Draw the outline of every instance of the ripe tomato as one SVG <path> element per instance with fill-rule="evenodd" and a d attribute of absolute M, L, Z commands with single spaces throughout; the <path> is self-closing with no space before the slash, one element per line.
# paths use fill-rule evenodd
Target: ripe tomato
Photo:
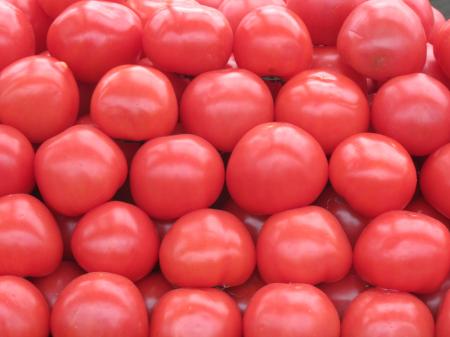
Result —
<path fill-rule="evenodd" d="M 177 3 L 157 11 L 145 25 L 144 30 L 143 44 L 145 53 L 155 66 L 165 71 L 189 75 L 197 75 L 209 70 L 222 69 L 226 64 L 232 51 L 233 33 L 228 22 L 221 12 L 213 8 L 202 6 L 195 6 Z"/>
<path fill-rule="evenodd" d="M 420 19 L 423 27 L 428 38 L 433 30 L 434 22 L 434 17 L 430 0 L 403 0 L 416 14 Z"/>
<path fill-rule="evenodd" d="M 125 181 L 127 174 L 127 166 L 125 157 L 119 147 L 106 135 L 94 127 L 86 125 L 76 125 L 43 143 L 39 148 L 35 158 L 35 168 L 36 182 L 43 197 L 47 204 L 59 213 L 69 216 L 77 216 L 85 213 L 95 207 L 102 204 L 112 198 L 118 189 Z"/>
<path fill-rule="evenodd" d="M 251 236 L 241 221 L 230 213 L 221 210 L 201 209 L 187 214 L 177 220 L 162 241 L 160 251 L 160 266 L 163 273 L 169 282 L 181 287 L 212 287 L 221 285 L 228 286 L 236 286 L 244 283 L 251 275 L 255 266 L 255 248 Z"/>
<path fill-rule="evenodd" d="M 350 305 L 343 319 L 341 337 L 386 337 L 386 336 L 430 337 L 434 337 L 434 324 L 432 315 L 424 304 L 414 296 L 407 293 L 396 292 L 379 289 L 371 289 L 360 294 Z"/>
<path fill-rule="evenodd" d="M 103 131 L 111 137 L 128 140 L 139 141 L 171 134 L 178 119 L 178 106 L 174 90 L 168 78 L 157 69 L 134 65 L 124 65 L 110 70 L 100 81 L 96 87 L 92 97 L 90 115 L 94 123 Z"/>
<path fill-rule="evenodd" d="M 60 233 L 56 222 L 49 210 L 38 199 L 26 194 L 11 194 L 0 198 L 0 275 L 34 276 L 38 277 L 47 275 L 53 272 L 57 267 L 61 261 L 62 257 L 63 247 Z"/>
<path fill-rule="evenodd" d="M 73 234 L 71 244 L 74 257 L 81 267 L 89 272 L 97 271 L 110 272 L 122 275 L 134 281 L 141 279 L 153 269 L 158 259 L 159 238 L 155 225 L 145 213 L 134 205 L 117 201 L 111 201 L 95 208 L 86 213 L 78 223 Z"/>
<path fill-rule="evenodd" d="M 339 222 L 331 213 L 324 209 L 316 206 L 311 206 L 278 213 L 272 216 L 266 221 L 262 229 L 257 242 L 257 257 L 258 269 L 264 281 L 268 283 L 283 282 L 318 284 L 322 282 L 334 282 L 338 281 L 347 275 L 352 263 L 352 255 L 351 246 Z"/>
<path fill-rule="evenodd" d="M 303 130 L 293 125 L 286 123 L 267 123 L 255 127 L 243 136 L 234 149 L 229 160 L 227 170 L 227 184 L 230 194 L 235 202 L 241 207 L 252 214 L 271 214 L 285 210 L 310 204 L 319 196 L 327 181 L 327 160 L 319 144 L 313 137 Z"/>
<path fill-rule="evenodd" d="M 446 337 L 450 335 L 450 291 L 447 291 L 447 293 L 443 302 L 440 309 L 436 322 L 436 337 Z"/>
<path fill-rule="evenodd" d="M 263 80 L 254 74 L 244 69 L 228 69 L 204 73 L 195 78 L 187 87 L 183 95 L 181 103 L 181 121 L 186 132 L 195 134 L 207 140 L 219 150 L 230 153 L 236 144 L 248 130 L 260 124 L 273 121 L 273 99 L 271 93 Z"/>
<path fill-rule="evenodd" d="M 288 284 L 274 283 L 266 286 L 257 291 L 250 302 L 244 316 L 244 337 L 251 337 L 297 336 L 308 337 L 339 337 L 340 324 L 338 315 L 332 303 L 322 291 L 310 285 L 304 284 Z"/>
<path fill-rule="evenodd" d="M 53 308 L 51 319 L 51 331 L 53 337 L 96 337 L 100 336 L 117 337 L 148 337 L 148 320 L 145 305 L 139 291 L 131 281 L 119 275 L 108 273 L 94 273 L 83 275 L 73 280 L 61 293 Z"/>
<path fill-rule="evenodd" d="M 193 0 L 128 0 L 127 6 L 134 10 L 141 18 L 144 23 L 150 18 L 158 11 L 164 8 L 169 8 L 173 5 L 179 4 L 188 6 L 191 5 L 198 5 L 197 1 Z"/>
<path fill-rule="evenodd" d="M 450 228 L 450 223 L 449 219 L 437 211 L 424 199 L 422 195 L 416 195 L 413 199 L 408 205 L 405 209 L 409 211 L 410 211 L 427 215 L 434 218 L 444 224 L 448 227 Z"/>
<path fill-rule="evenodd" d="M 54 214 L 55 218 L 57 222 L 61 233 L 63 244 L 63 258 L 69 260 L 73 260 L 73 256 L 71 246 L 71 239 L 76 226 L 79 220 L 79 217 L 69 217 L 59 214 Z"/>
<path fill-rule="evenodd" d="M 422 71 L 422 73 L 426 74 L 432 77 L 433 77 L 442 83 L 448 87 L 446 88 L 450 88 L 450 79 L 446 77 L 446 76 L 441 68 L 438 63 L 435 56 L 434 52 L 434 48 L 432 44 L 428 43 L 427 44 L 427 57 L 426 62 Z"/>
<path fill-rule="evenodd" d="M 130 184 L 132 195 L 137 205 L 147 212 L 152 217 L 164 220 L 175 219 L 191 211 L 211 206 L 221 193 L 224 181 L 224 169 L 222 159 L 216 150 L 205 140 L 197 136 L 185 134 L 158 138 L 150 141 L 143 145 L 136 154 L 131 165 L 130 176 Z"/>
<path fill-rule="evenodd" d="M 239 310 L 233 300 L 225 293 L 216 289 L 175 289 L 165 294 L 159 301 L 154 309 L 152 317 L 150 335 L 153 337 L 190 337 L 194 336 L 211 337 L 241 337 L 241 316 Z"/>
<path fill-rule="evenodd" d="M 56 1 L 52 0 L 36 0 L 47 15 L 53 19 L 57 17 L 59 15 L 67 8 L 71 5 L 77 2 L 79 0 L 60 0 Z M 127 0 L 102 0 L 105 1 L 122 2 Z"/>
<path fill-rule="evenodd" d="M 11 276 L 0 276 L 0 324 L 2 336 L 9 337 L 48 337 L 49 333 L 49 311 L 47 303 L 41 293 L 28 281 L 22 278 Z"/>
<path fill-rule="evenodd" d="M 445 296 L 447 292 L 450 288 L 450 274 L 449 274 L 436 292 L 428 294 L 423 294 L 418 297 L 427 305 L 431 312 L 435 315 L 437 314 L 441 305 L 444 300 Z"/>
<path fill-rule="evenodd" d="M 216 8 L 219 8 L 223 0 L 197 0 L 197 2 L 205 6 Z"/>
<path fill-rule="evenodd" d="M 436 58 L 440 66 L 446 75 L 446 76 L 450 78 L 450 20 L 443 24 L 439 30 L 439 32 L 436 37 L 434 44 L 434 50 Z"/>
<path fill-rule="evenodd" d="M 54 20 L 49 30 L 47 38 L 47 46 L 51 55 L 67 63 L 77 79 L 83 82 L 96 82 L 109 70 L 119 65 L 137 62 L 142 49 L 142 24 L 140 18 L 130 9 L 120 4 L 100 1 L 81 1 L 72 5 Z"/>
<path fill-rule="evenodd" d="M 367 131 L 369 126 L 369 106 L 366 96 L 358 86 L 353 81 L 337 72 L 333 72 L 326 70 L 311 70 L 300 73 L 289 80 L 282 88 L 277 96 L 275 110 L 275 119 L 278 121 L 291 123 L 300 127 L 311 134 L 320 144 L 326 154 L 330 154 L 341 141 L 354 134 Z"/>
<path fill-rule="evenodd" d="M 337 43 L 338 50 L 344 60 L 358 72 L 365 76 L 382 81 L 395 76 L 411 73 L 418 72 L 422 69 L 426 58 L 426 36 L 419 18 L 411 8 L 401 1 L 379 0 L 365 2 L 352 11 L 345 21 L 339 33 Z"/>
<path fill-rule="evenodd" d="M 244 313 L 247 309 L 249 303 L 254 294 L 261 288 L 266 284 L 260 277 L 256 271 L 244 284 L 238 286 L 227 288 L 225 289 L 228 294 L 235 300 L 241 312 Z"/>
<path fill-rule="evenodd" d="M 142 279 L 136 283 L 136 285 L 140 291 L 144 299 L 148 315 L 149 323 L 155 306 L 159 300 L 164 294 L 173 289 L 173 287 L 164 277 L 160 272 L 153 272 L 153 273 Z"/>
<path fill-rule="evenodd" d="M 247 69 L 261 76 L 276 76 L 284 78 L 289 78 L 301 71 L 310 67 L 312 59 L 312 43 L 307 28 L 299 17 L 287 8 L 279 6 L 266 6 L 255 9 L 244 17 L 238 26 L 235 31 L 233 52 L 237 63 L 239 67 Z M 289 57 L 286 57 L 286 48 L 289 48 Z"/>
<path fill-rule="evenodd" d="M 72 74 L 65 63 L 46 56 L 32 56 L 20 60 L 5 68 L 0 75 L 0 118 L 1 122 L 15 127 L 24 133 L 31 142 L 40 143 L 56 135 L 72 125 L 76 121 L 79 105 L 79 98 L 78 87 Z"/>
<path fill-rule="evenodd" d="M 440 29 L 444 24 L 446 20 L 444 16 L 439 10 L 434 7 L 432 7 L 433 16 L 434 22 L 433 26 L 429 35 L 429 42 L 434 45 Z"/>
<path fill-rule="evenodd" d="M 340 144 L 333 153 L 330 160 L 330 180 L 335 191 L 345 199 L 353 209 L 362 215 L 369 217 L 373 217 L 387 211 L 405 208 L 414 194 L 416 186 L 416 171 L 413 161 L 405 149 L 396 141 L 383 135 L 367 133 L 363 133 L 349 137 Z"/>

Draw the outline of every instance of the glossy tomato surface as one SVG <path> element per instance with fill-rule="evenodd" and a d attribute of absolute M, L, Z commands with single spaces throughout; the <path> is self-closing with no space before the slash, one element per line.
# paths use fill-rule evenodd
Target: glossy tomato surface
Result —
<path fill-rule="evenodd" d="M 450 228 L 450 223 L 449 219 L 435 209 L 424 199 L 423 195 L 419 194 L 417 194 L 413 199 L 407 206 L 405 209 L 406 210 L 427 215 L 434 218 L 444 224 L 449 228 Z"/>
<path fill-rule="evenodd" d="M 450 291 L 447 291 L 447 293 L 440 309 L 436 322 L 436 337 L 445 337 L 450 335 Z"/>
<path fill-rule="evenodd" d="M 437 9 L 438 8 L 432 7 L 433 17 L 434 21 L 433 26 L 429 35 L 429 42 L 434 45 L 436 41 L 440 28 L 443 26 L 446 21 L 446 19 L 442 12 Z"/>
<path fill-rule="evenodd" d="M 423 69 L 422 68 L 422 73 L 426 74 L 432 77 L 433 77 L 442 83 L 448 87 L 446 88 L 450 88 L 450 78 L 446 77 L 446 76 L 441 68 L 438 63 L 435 56 L 434 52 L 434 48 L 432 44 L 428 43 L 427 44 L 427 57 L 426 62 Z"/>
<path fill-rule="evenodd" d="M 126 5 L 135 11 L 141 18 L 145 24 L 155 13 L 164 8 L 169 8 L 173 5 L 198 5 L 198 2 L 195 0 L 128 0 Z"/>
<path fill-rule="evenodd" d="M 434 43 L 434 49 L 436 58 L 442 70 L 443 70 L 447 77 L 450 77 L 450 21 L 446 21 L 441 27 Z"/>
<path fill-rule="evenodd" d="M 405 3 L 413 10 L 420 19 L 423 27 L 428 38 L 430 38 L 433 29 L 434 23 L 434 16 L 432 8 L 431 1 L 427 0 L 401 0 Z"/>
<path fill-rule="evenodd" d="M 155 306 L 159 300 L 164 294 L 173 289 L 173 287 L 165 278 L 160 272 L 154 272 L 142 279 L 137 282 L 136 285 L 140 291 L 144 299 L 149 319 L 150 321 L 152 314 L 153 310 Z"/>

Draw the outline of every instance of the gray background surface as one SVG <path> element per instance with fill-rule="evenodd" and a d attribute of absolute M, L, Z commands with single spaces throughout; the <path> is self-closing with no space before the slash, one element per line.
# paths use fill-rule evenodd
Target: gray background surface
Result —
<path fill-rule="evenodd" d="M 443 12 L 446 17 L 449 18 L 450 18 L 450 0 L 432 0 L 433 6 L 437 8 L 442 12 Z"/>

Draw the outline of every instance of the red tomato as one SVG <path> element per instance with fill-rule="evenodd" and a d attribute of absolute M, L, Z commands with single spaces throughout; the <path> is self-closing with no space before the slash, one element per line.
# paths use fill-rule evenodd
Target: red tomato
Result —
<path fill-rule="evenodd" d="M 287 8 L 279 6 L 266 6 L 255 9 L 244 17 L 238 26 L 235 31 L 233 52 L 237 63 L 239 67 L 247 69 L 261 76 L 278 76 L 284 78 L 289 78 L 301 71 L 310 67 L 312 59 L 312 45 L 308 30 L 300 18 Z M 289 57 L 286 57 L 286 48 L 289 48 Z"/>
<path fill-rule="evenodd" d="M 176 96 L 169 79 L 157 69 L 134 65 L 125 65 L 110 70 L 100 81 L 96 87 L 91 100 L 91 117 L 93 121 L 103 131 L 111 137 L 128 140 L 139 141 L 171 134 L 178 119 L 178 109 Z"/>
<path fill-rule="evenodd" d="M 216 8 L 219 8 L 223 0 L 197 0 L 197 2 L 205 6 Z"/>
<path fill-rule="evenodd" d="M 429 35 L 429 42 L 434 45 L 439 32 L 440 28 L 445 24 L 446 20 L 444 16 L 439 10 L 434 7 L 432 7 L 434 22 L 433 26 Z"/>
<path fill-rule="evenodd" d="M 440 66 L 448 78 L 450 78 L 450 20 L 449 20 L 443 24 L 440 29 L 435 39 L 434 46 L 434 50 L 436 58 Z"/>
<path fill-rule="evenodd" d="M 332 303 L 322 291 L 310 285 L 304 284 L 284 284 L 274 283 L 266 286 L 257 291 L 251 300 L 244 316 L 244 337 L 251 337 L 297 336 L 308 337 L 339 337 L 340 324 L 338 315 Z"/>
<path fill-rule="evenodd" d="M 268 283 L 283 282 L 318 284 L 322 282 L 334 282 L 338 281 L 347 275 L 352 263 L 352 253 L 351 246 L 339 222 L 331 213 L 324 209 L 316 206 L 310 206 L 278 213 L 272 216 L 265 222 L 257 241 L 257 257 L 258 269 L 264 281 Z"/>
<path fill-rule="evenodd" d="M 310 204 L 319 196 L 327 181 L 328 167 L 326 158 L 318 142 L 309 134 L 296 126 L 286 123 L 267 123 L 258 126 L 249 131 L 238 143 L 232 153 L 228 163 L 227 172 L 227 186 L 234 201 L 245 210 L 255 215 L 271 214 L 285 210 L 303 206 Z"/>
<path fill-rule="evenodd" d="M 383 214 L 371 221 L 359 237 L 354 250 L 354 266 L 358 274 L 369 283 L 376 286 L 403 291 L 421 293 L 429 293 L 437 290 L 450 271 L 450 234 L 445 225 L 435 219 L 425 215 L 406 211 L 391 211 Z"/>
<path fill-rule="evenodd" d="M 22 278 L 11 276 L 0 276 L 0 324 L 2 336 L 9 337 L 47 337 L 49 334 L 49 318 L 50 316 L 48 306 L 42 294 L 28 281 Z"/>
<path fill-rule="evenodd" d="M 450 88 L 450 79 L 446 77 L 446 76 L 440 67 L 438 63 L 434 54 L 434 49 L 432 44 L 428 43 L 427 44 L 427 57 L 426 62 L 422 71 L 422 73 L 426 74 L 432 77 L 433 77 L 441 82 L 449 88 Z"/>
<path fill-rule="evenodd" d="M 195 134 L 207 140 L 219 150 L 230 153 L 236 144 L 248 130 L 260 124 L 273 121 L 273 99 L 271 93 L 263 80 L 254 74 L 244 69 L 225 69 L 204 73 L 195 78 L 187 87 L 183 95 L 181 103 L 181 119 L 184 129 L 189 133 Z"/>
<path fill-rule="evenodd" d="M 425 294 L 418 297 L 428 306 L 428 307 L 433 314 L 434 315 L 436 315 L 444 299 L 447 292 L 450 288 L 450 273 L 436 292 L 429 294 Z"/>
<path fill-rule="evenodd" d="M 300 127 L 311 134 L 320 144 L 326 154 L 330 154 L 341 141 L 354 134 L 367 131 L 369 126 L 369 106 L 366 96 L 354 82 L 340 73 L 326 70 L 309 70 L 301 73 L 290 79 L 282 88 L 277 97 L 275 108 L 275 119 L 278 121 L 291 123 Z"/>
<path fill-rule="evenodd" d="M 2 51 L 0 54 L 0 71 L 13 62 L 24 57 L 32 55 L 35 53 L 35 38 L 32 26 L 26 15 L 14 6 L 3 0 L 0 4 L 0 16 L 2 19 L 0 22 L 0 50 Z"/>
<path fill-rule="evenodd" d="M 260 277 L 256 271 L 245 283 L 239 286 L 227 288 L 225 289 L 228 294 L 235 300 L 241 312 L 244 313 L 247 309 L 249 303 L 254 294 L 261 288 L 266 284 L 262 281 Z"/>
<path fill-rule="evenodd" d="M 37 151 L 35 161 L 35 171 L 37 184 L 42 195 L 47 204 L 59 213 L 69 216 L 78 216 L 103 203 L 112 198 L 118 189 L 125 181 L 127 174 L 127 166 L 125 157 L 120 149 L 110 138 L 94 127 L 86 125 L 76 125 L 43 143 Z"/>
<path fill-rule="evenodd" d="M 210 337 L 241 337 L 241 315 L 234 301 L 225 293 L 216 289 L 175 289 L 165 294 L 156 305 L 152 317 L 150 335 L 153 337 L 191 337 L 195 336 Z"/>
<path fill-rule="evenodd" d="M 366 1 L 352 11 L 345 21 L 338 35 L 337 45 L 339 52 L 345 61 L 358 72 L 365 76 L 382 81 L 395 76 L 411 73 L 418 72 L 422 69 L 426 58 L 426 36 L 419 18 L 412 9 L 400 1 L 382 0 Z"/>
<path fill-rule="evenodd" d="M 45 11 L 47 15 L 54 19 L 55 18 L 59 15 L 67 8 L 71 5 L 75 3 L 80 0 L 56 0 L 58 1 L 50 0 L 37 0 L 41 8 Z M 104 1 L 120 2 L 119 3 L 126 1 L 127 0 L 101 0 Z"/>
<path fill-rule="evenodd" d="M 39 289 L 44 296 L 48 303 L 51 309 L 53 307 L 60 294 L 63 290 L 71 281 L 84 273 L 84 272 L 75 262 L 69 261 L 63 261 L 56 270 L 52 273 L 44 277 L 32 279 L 33 284 Z"/>
<path fill-rule="evenodd" d="M 12 194 L 0 198 L 0 275 L 34 276 L 38 277 L 47 275 L 53 272 L 61 262 L 63 249 L 61 236 L 56 222 L 49 210 L 37 199 L 29 195 L 23 194 Z"/>
<path fill-rule="evenodd" d="M 79 217 L 69 217 L 62 215 L 58 214 L 54 214 L 55 218 L 57 222 L 61 233 L 63 244 L 63 259 L 73 260 L 73 255 L 71 247 L 71 239 L 76 226 L 79 220 Z"/>
<path fill-rule="evenodd" d="M 378 289 L 371 289 L 360 294 L 350 305 L 343 319 L 341 337 L 392 337 L 396 336 L 421 337 L 434 337 L 434 324 L 432 315 L 424 304 L 414 296 L 407 293 L 402 293 L 389 291 Z"/>
<path fill-rule="evenodd" d="M 155 13 L 145 26 L 143 42 L 144 50 L 149 59 L 159 68 L 169 72 L 191 75 L 196 75 L 210 70 L 221 69 L 226 65 L 232 51 L 233 33 L 228 22 L 221 12 L 213 8 L 180 4 L 174 4 L 170 7 L 164 8 Z"/>
<path fill-rule="evenodd" d="M 78 87 L 72 74 L 65 63 L 50 57 L 42 56 L 33 56 L 19 60 L 3 70 L 0 75 L 0 118 L 1 122 L 15 127 L 24 133 L 31 142 L 40 143 L 56 135 L 72 125 L 76 121 L 79 105 L 79 98 Z"/>
<path fill-rule="evenodd" d="M 241 221 L 230 213 L 224 211 L 211 209 L 202 209 L 187 214 L 177 220 L 162 241 L 160 251 L 160 266 L 163 273 L 169 282 L 181 287 L 212 287 L 221 285 L 228 286 L 236 286 L 244 283 L 251 275 L 255 266 L 255 248 L 251 236 Z"/>
<path fill-rule="evenodd" d="M 173 289 L 173 287 L 164 277 L 160 272 L 155 272 L 137 282 L 136 285 L 140 291 L 144 299 L 149 319 L 150 320 L 155 306 L 159 300 L 164 294 Z"/>
<path fill-rule="evenodd" d="M 97 337 L 101 336 L 116 337 L 148 337 L 148 322 L 145 304 L 139 291 L 131 281 L 119 275 L 108 273 L 88 273 L 73 280 L 61 293 L 53 309 L 51 319 L 51 331 L 53 337 Z"/>
<path fill-rule="evenodd" d="M 89 272 L 97 271 L 110 272 L 122 275 L 134 281 L 141 279 L 153 269 L 158 259 L 159 238 L 155 225 L 143 211 L 133 205 L 117 201 L 110 201 L 86 213 L 77 224 L 72 237 L 71 244 L 74 257 L 81 267 Z"/>
<path fill-rule="evenodd" d="M 220 194 L 224 183 L 224 169 L 222 159 L 214 147 L 200 137 L 185 134 L 174 136 L 162 137 L 149 141 L 141 147 L 135 156 L 130 171 L 130 184 L 132 195 L 137 205 L 147 212 L 152 217 L 164 220 L 175 219 L 193 210 L 208 207 L 213 204 Z"/>
<path fill-rule="evenodd" d="M 450 228 L 450 223 L 449 219 L 444 216 L 433 208 L 423 197 L 422 195 L 416 195 L 414 198 L 408 205 L 405 209 L 414 212 L 423 214 L 432 217 L 446 225 L 446 226 Z"/>
<path fill-rule="evenodd" d="M 446 337 L 450 336 L 450 291 L 447 291 L 447 293 L 440 309 L 436 322 L 436 337 Z"/>
<path fill-rule="evenodd" d="M 47 38 L 48 49 L 52 55 L 68 64 L 77 79 L 84 82 L 96 82 L 109 70 L 119 65 L 137 62 L 142 49 L 142 26 L 140 18 L 130 9 L 120 4 L 100 1 L 80 1 L 71 6 L 55 19 L 50 27 Z"/>
<path fill-rule="evenodd" d="M 333 153 L 330 160 L 330 180 L 335 191 L 344 198 L 355 211 L 367 217 L 373 217 L 387 211 L 405 208 L 413 196 L 416 188 L 416 171 L 413 161 L 405 149 L 396 141 L 383 135 L 367 133 L 363 133 L 349 137 L 340 144 Z"/>
<path fill-rule="evenodd" d="M 403 0 L 416 14 L 420 18 L 423 27 L 428 38 L 433 30 L 434 22 L 434 17 L 430 0 Z"/>
<path fill-rule="evenodd" d="M 144 23 L 150 18 L 158 11 L 164 8 L 169 8 L 173 5 L 179 4 L 188 6 L 191 5 L 198 5 L 197 1 L 193 0 L 128 0 L 127 6 L 134 10 L 141 18 Z"/>

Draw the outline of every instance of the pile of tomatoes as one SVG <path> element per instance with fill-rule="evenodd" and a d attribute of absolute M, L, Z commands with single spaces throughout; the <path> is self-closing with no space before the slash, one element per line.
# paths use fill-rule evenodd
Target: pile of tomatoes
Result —
<path fill-rule="evenodd" d="M 450 22 L 426 0 L 122 0 L 108 1 L 42 0 L 0 0 L 0 337 L 266 337 L 450 337 Z"/>

